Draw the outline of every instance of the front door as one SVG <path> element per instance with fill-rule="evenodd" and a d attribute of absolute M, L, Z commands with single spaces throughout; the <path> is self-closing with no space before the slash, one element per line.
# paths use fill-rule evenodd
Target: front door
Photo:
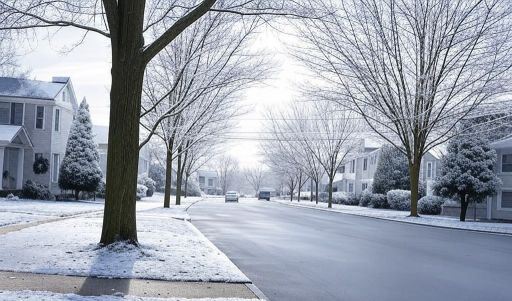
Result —
<path fill-rule="evenodd" d="M 8 190 L 12 189 L 16 189 L 17 179 L 18 175 L 18 171 L 19 149 L 15 148 L 5 148 L 4 155 L 4 161 L 2 173 L 2 189 Z"/>

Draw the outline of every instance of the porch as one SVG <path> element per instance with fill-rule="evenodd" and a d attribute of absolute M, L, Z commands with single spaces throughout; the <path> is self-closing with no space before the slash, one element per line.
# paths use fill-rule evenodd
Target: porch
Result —
<path fill-rule="evenodd" d="M 1 180 L 0 190 L 13 190 L 22 188 L 24 175 L 23 176 L 24 164 L 25 150 L 33 147 L 32 143 L 22 126 L 4 125 L 0 125 L 0 167 L 2 167 Z"/>

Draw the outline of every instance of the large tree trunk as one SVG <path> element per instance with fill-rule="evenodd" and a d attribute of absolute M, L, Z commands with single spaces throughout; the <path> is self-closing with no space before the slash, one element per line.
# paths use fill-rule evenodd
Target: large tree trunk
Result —
<path fill-rule="evenodd" d="M 334 177 L 329 177 L 328 200 L 328 208 L 332 208 L 332 202 L 333 186 L 333 181 Z"/>
<path fill-rule="evenodd" d="M 142 32 L 144 17 L 145 1 L 126 1 L 118 4 L 118 14 L 119 22 L 110 24 L 112 56 L 112 67 L 111 71 L 112 79 L 110 94 L 110 110 L 106 183 L 106 193 L 102 232 L 100 244 L 109 244 L 119 241 L 126 241 L 137 244 L 136 216 L 136 192 L 139 146 L 139 122 L 141 107 L 141 100 L 145 63 L 142 54 L 144 43 Z"/>
<path fill-rule="evenodd" d="M 302 173 L 299 174 L 298 190 L 298 196 L 297 201 L 300 202 L 301 190 L 302 177 Z"/>
<path fill-rule="evenodd" d="M 420 164 L 421 160 L 415 159 L 413 163 L 414 164 L 409 164 L 410 185 L 411 197 L 411 201 L 410 206 L 411 204 L 410 216 L 413 217 L 419 217 L 417 209 L 417 207 L 419 196 L 419 186 L 420 168 Z"/>
<path fill-rule="evenodd" d="M 164 196 L 164 208 L 168 208 L 170 207 L 170 203 L 172 184 L 172 141 L 168 144 L 170 149 L 167 150 L 166 161 L 165 187 Z"/>
<path fill-rule="evenodd" d="M 461 201 L 460 221 L 464 222 L 466 218 L 466 215 L 469 202 L 465 199 L 465 196 L 461 196 L 463 197 L 460 197 Z"/>
<path fill-rule="evenodd" d="M 176 191 L 176 205 L 181 205 L 182 182 L 183 176 L 182 156 L 181 151 L 181 147 L 178 148 L 177 164 L 177 168 L 178 168 L 177 172 Z"/>
<path fill-rule="evenodd" d="M 79 200 L 79 195 L 80 191 L 79 190 L 75 190 L 75 200 L 79 201 L 77 200 Z"/>

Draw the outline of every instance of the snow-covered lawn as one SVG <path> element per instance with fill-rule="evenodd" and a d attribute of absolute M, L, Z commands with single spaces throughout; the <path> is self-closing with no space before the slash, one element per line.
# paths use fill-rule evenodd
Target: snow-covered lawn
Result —
<path fill-rule="evenodd" d="M 213 298 L 215 299 L 207 298 L 195 299 L 173 298 L 149 298 L 126 296 L 119 297 L 115 296 L 88 296 L 86 297 L 73 294 L 62 294 L 46 292 L 18 291 L 19 292 L 5 291 L 0 291 L 0 300 L 5 301 L 16 301 L 20 300 L 31 301 L 124 301 L 122 300 L 129 301 L 256 301 L 257 299 L 222 298 Z"/>
<path fill-rule="evenodd" d="M 87 276 L 156 279 L 168 280 L 195 281 L 246 282 L 250 281 L 229 259 L 203 236 L 193 225 L 186 221 L 174 219 L 183 215 L 183 210 L 154 208 L 137 212 L 140 249 L 130 245 L 119 244 L 109 248 L 97 249 L 101 231 L 102 218 L 97 215 L 88 215 L 40 225 L 13 232 L 0 236 L 0 270 L 7 271 Z"/>
<path fill-rule="evenodd" d="M 53 201 L 25 199 L 12 199 L 0 198 L 0 227 L 16 224 L 22 224 L 63 217 L 96 212 L 101 213 L 104 206 L 103 200 L 93 201 Z M 193 203 L 202 198 L 195 197 L 182 198 L 182 206 L 177 206 L 171 205 L 171 208 L 163 210 L 163 194 L 159 193 L 155 193 L 152 197 L 143 198 L 142 200 L 137 202 L 137 211 L 157 210 L 156 211 L 162 210 L 165 212 L 172 211 L 175 218 L 185 219 L 189 219 L 185 209 Z M 175 203 L 172 195 L 171 204 Z"/>
<path fill-rule="evenodd" d="M 457 218 L 445 216 L 423 215 L 419 218 L 409 217 L 409 211 L 399 211 L 387 209 L 378 209 L 356 206 L 350 206 L 337 204 L 333 204 L 333 208 L 329 209 L 327 207 L 327 203 L 323 203 L 315 204 L 315 202 L 305 201 L 297 202 L 295 199 L 292 203 L 288 200 L 271 199 L 272 201 L 288 205 L 307 207 L 318 208 L 316 209 L 328 210 L 350 214 L 384 219 L 411 223 L 416 224 L 427 225 L 451 228 L 493 232 L 505 234 L 512 234 L 512 223 L 478 222 L 468 221 L 464 222 L 460 222 Z"/>

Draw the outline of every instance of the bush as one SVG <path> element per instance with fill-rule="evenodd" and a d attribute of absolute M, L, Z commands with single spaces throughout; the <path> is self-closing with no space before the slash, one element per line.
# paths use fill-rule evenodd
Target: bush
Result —
<path fill-rule="evenodd" d="M 442 209 L 442 205 L 445 203 L 446 199 L 438 196 L 423 196 L 418 202 L 418 210 L 420 214 L 426 214 L 437 215 L 441 214 Z"/>
<path fill-rule="evenodd" d="M 371 190 L 367 188 L 368 189 L 363 190 L 360 197 L 359 206 L 365 207 L 369 207 L 368 206 L 371 200 L 372 194 Z"/>
<path fill-rule="evenodd" d="M 354 193 L 349 193 L 347 198 L 345 202 L 342 204 L 346 205 L 353 206 L 358 206 L 360 202 L 360 199 L 353 194 Z"/>
<path fill-rule="evenodd" d="M 53 199 L 53 196 L 49 190 L 47 186 L 38 184 L 30 180 L 27 180 L 23 186 L 22 195 L 23 198 L 32 199 L 46 200 L 50 200 Z"/>
<path fill-rule="evenodd" d="M 95 196 L 99 198 L 103 198 L 103 200 L 106 196 L 106 184 L 104 180 L 101 180 L 96 190 L 95 195 Z"/>
<path fill-rule="evenodd" d="M 391 209 L 405 211 L 410 210 L 410 199 L 411 195 L 410 191 L 406 190 L 391 190 L 386 194 L 387 201 Z"/>
<path fill-rule="evenodd" d="M 346 201 L 348 197 L 348 195 L 344 192 L 333 192 L 332 195 L 332 203 L 335 204 L 344 204 Z M 328 200 L 328 194 L 327 192 L 326 199 L 326 203 Z"/>
<path fill-rule="evenodd" d="M 148 189 L 145 185 L 139 184 L 137 184 L 137 188 L 136 199 L 138 200 L 142 199 L 142 198 L 147 196 L 147 193 Z"/>
<path fill-rule="evenodd" d="M 368 207 L 373 208 L 389 208 L 389 205 L 386 198 L 386 195 L 382 194 L 372 194 L 369 202 Z"/>
<path fill-rule="evenodd" d="M 152 196 L 155 191 L 155 181 L 146 175 L 140 175 L 137 180 L 137 183 L 143 185 L 147 187 L 147 191 L 145 196 L 149 196 L 148 197 Z"/>

